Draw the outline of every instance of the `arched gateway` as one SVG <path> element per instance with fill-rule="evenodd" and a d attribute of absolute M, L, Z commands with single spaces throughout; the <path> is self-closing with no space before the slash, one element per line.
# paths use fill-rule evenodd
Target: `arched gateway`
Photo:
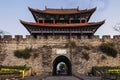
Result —
<path fill-rule="evenodd" d="M 63 75 L 68 76 L 72 75 L 72 68 L 70 60 L 65 56 L 59 56 L 54 60 L 53 65 L 53 75 L 56 75 L 54 76 L 59 75 Z M 61 65 L 61 62 L 63 66 L 59 66 Z M 57 68 L 61 67 L 60 68 L 60 69 Z"/>
<path fill-rule="evenodd" d="M 29 32 L 32 36 L 32 37 L 36 38 L 36 39 L 35 43 L 33 40 L 35 40 L 28 37 L 27 36 L 28 41 L 30 38 L 31 42 L 30 43 L 34 45 L 39 46 L 39 41 L 43 46 L 48 41 L 47 45 L 45 46 L 58 46 L 64 44 L 65 46 L 65 43 L 69 43 L 69 40 L 74 37 L 75 35 L 75 40 L 79 42 L 79 40 L 78 39 L 83 37 L 84 40 L 87 36 L 89 38 L 94 36 L 94 34 L 101 25 L 104 24 L 105 21 L 104 20 L 99 22 L 89 22 L 90 19 L 92 15 L 96 9 L 96 8 L 81 10 L 78 9 L 80 8 L 64 9 L 57 9 L 45 8 L 45 10 L 42 10 L 30 8 L 29 9 L 33 16 L 35 20 L 35 22 L 28 22 L 20 20 L 20 21 Z M 53 75 L 71 75 L 72 73 L 72 68 L 70 60 L 65 56 L 63 56 L 60 54 L 61 56 L 59 56 L 53 61 Z M 42 63 L 44 68 L 47 72 L 51 72 L 51 67 L 49 61 L 52 61 L 52 57 L 50 57 L 50 54 L 44 54 L 43 59 L 44 59 Z M 79 37 L 77 38 L 77 35 Z M 57 53 L 58 55 L 59 55 L 59 53 Z M 47 59 L 48 57 L 49 57 L 49 59 Z M 80 67 L 77 65 L 76 65 L 76 66 Z M 50 70 L 48 70 L 46 69 L 50 69 Z M 21 36 L 20 39 L 21 41 Z M 50 51 L 52 52 L 51 49 Z M 44 49 L 43 51 L 45 51 Z M 73 34 L 73 37 L 72 36 Z M 19 37 L 18 38 L 19 40 Z M 61 41 L 58 41 L 59 40 Z M 46 67 L 47 65 L 47 68 Z"/>

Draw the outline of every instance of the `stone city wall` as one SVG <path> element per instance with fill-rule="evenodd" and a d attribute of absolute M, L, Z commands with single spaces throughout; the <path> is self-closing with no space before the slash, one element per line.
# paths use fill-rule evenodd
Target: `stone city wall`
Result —
<path fill-rule="evenodd" d="M 100 36 L 93 36 L 89 38 L 86 36 L 80 36 L 82 37 L 76 36 L 70 36 L 72 37 L 64 36 L 38 36 L 36 39 L 31 36 L 26 36 L 26 38 L 22 38 L 24 37 L 20 35 L 16 35 L 15 38 L 11 38 L 13 37 L 9 35 L 6 35 L 2 38 L 1 36 L 0 41 L 0 59 L 0 64 L 5 65 L 23 65 L 27 64 L 27 65 L 32 67 L 31 72 L 32 73 L 36 75 L 50 75 L 52 74 L 53 66 L 54 59 L 61 55 L 67 56 L 69 60 L 70 59 L 72 66 L 72 73 L 75 74 L 75 73 L 86 74 L 90 71 L 93 66 L 120 66 L 120 54 L 119 50 L 120 46 L 120 36 L 115 36 L 112 38 L 109 37 L 111 36 L 104 36 L 101 38 L 98 37 Z M 99 45 L 105 42 L 114 42 L 116 46 L 116 48 L 119 54 L 118 54 L 116 58 L 111 57 L 104 54 L 100 51 L 98 47 L 101 46 Z M 18 58 L 14 56 L 14 51 L 17 50 L 21 50 L 26 48 L 30 48 L 35 49 L 33 53 L 37 53 L 39 54 L 37 58 L 30 57 L 29 59 L 24 59 Z M 65 49 L 67 53 L 63 54 L 56 54 L 56 50 L 59 49 Z M 76 45 L 77 46 L 73 47 L 68 46 L 70 43 L 70 41 L 74 41 Z M 89 55 L 89 60 L 85 59 L 84 53 L 88 55 Z M 89 49 L 83 47 L 88 45 Z M 104 55 L 105 59 L 102 58 Z M 71 59 L 72 56 L 72 61 Z"/>

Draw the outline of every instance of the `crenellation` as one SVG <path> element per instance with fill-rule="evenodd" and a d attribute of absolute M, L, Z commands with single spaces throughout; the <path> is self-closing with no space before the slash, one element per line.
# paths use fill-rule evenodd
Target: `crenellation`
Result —
<path fill-rule="evenodd" d="M 38 35 L 36 39 L 41 40 L 39 39 L 44 39 L 44 36 L 40 35 Z"/>
<path fill-rule="evenodd" d="M 53 40 L 55 39 L 55 36 L 52 36 Z"/>
<path fill-rule="evenodd" d="M 15 40 L 19 42 L 19 41 L 23 40 L 23 36 L 21 35 L 15 35 Z"/>
<path fill-rule="evenodd" d="M 65 36 L 58 36 L 63 40 L 67 39 L 67 37 Z"/>
<path fill-rule="evenodd" d="M 19 49 L 23 49 L 27 47 L 34 47 L 36 48 L 40 46 L 47 45 L 64 45 L 64 44 L 69 42 L 70 39 L 74 40 L 78 45 L 82 43 L 80 42 L 91 42 L 96 45 L 101 43 L 102 42 L 111 42 L 111 41 L 113 42 L 117 40 L 117 41 L 120 40 L 120 36 L 117 36 L 119 35 L 113 37 L 113 39 L 109 37 L 111 36 L 107 35 L 106 35 L 101 38 L 100 39 L 98 35 L 93 36 L 90 38 L 87 37 L 89 36 L 73 36 L 75 35 L 69 36 L 65 36 L 61 35 L 63 36 L 57 35 L 53 35 L 47 36 L 47 38 L 44 37 L 46 36 L 39 35 L 41 36 L 37 36 L 37 38 L 35 38 L 32 36 L 27 35 L 26 38 L 22 38 L 24 37 L 21 35 L 15 35 L 15 39 L 14 37 L 13 39 L 11 35 L 6 35 L 2 38 L 1 39 L 1 44 L 6 44 L 4 45 L 8 47 L 6 48 L 12 50 Z M 16 48 L 17 47 L 19 48 Z"/>
<path fill-rule="evenodd" d="M 76 39 L 77 39 L 77 36 L 72 36 L 69 38 Z"/>
<path fill-rule="evenodd" d="M 120 38 L 120 36 L 119 35 L 113 36 L 113 37 L 112 39 L 109 35 L 105 35 L 101 38 L 97 35 L 95 35 L 90 38 L 87 36 L 73 36 L 75 35 L 71 36 L 58 36 L 60 35 L 55 36 L 57 35 L 53 36 L 55 35 L 49 36 L 44 37 L 46 36 L 37 36 L 37 38 L 32 37 L 34 36 L 26 35 L 26 39 L 25 37 L 24 39 L 22 35 L 15 35 L 15 39 L 14 37 L 13 39 L 11 35 L 4 35 L 3 38 L 0 36 L 1 41 L 7 41 L 15 43 L 17 40 L 17 42 L 26 44 L 26 43 L 31 41 L 33 44 L 35 40 L 37 43 L 37 41 L 40 42 L 38 41 L 46 42 L 46 41 L 50 42 L 50 41 L 54 42 L 59 40 L 60 41 L 65 41 L 70 39 L 79 40 L 79 39 L 82 40 L 86 40 L 90 39 L 88 40 L 101 41 L 101 40 L 104 41 L 119 40 Z"/>
<path fill-rule="evenodd" d="M 37 40 L 41 39 L 41 36 L 40 35 L 36 37 Z"/>
<path fill-rule="evenodd" d="M 108 41 L 112 40 L 110 36 L 111 35 L 104 35 L 102 38 L 103 41 Z"/>
<path fill-rule="evenodd" d="M 114 40 L 119 40 L 120 39 L 120 35 L 116 35 L 114 36 L 113 37 Z"/>
<path fill-rule="evenodd" d="M 81 39 L 84 39 L 84 36 L 81 36 Z"/>
<path fill-rule="evenodd" d="M 93 38 L 91 39 L 96 40 L 100 40 L 99 36 L 97 35 L 95 35 L 91 37 Z"/>
<path fill-rule="evenodd" d="M 41 36 L 41 39 L 46 40 L 47 38 L 47 36 Z"/>
<path fill-rule="evenodd" d="M 2 37 L 0 34 L 0 39 L 1 41 Z"/>
<path fill-rule="evenodd" d="M 82 39 L 88 39 L 88 36 L 86 36 L 82 35 L 81 38 Z"/>
<path fill-rule="evenodd" d="M 56 36 L 55 34 L 54 39 L 58 40 L 56 39 L 60 39 L 60 36 Z"/>
<path fill-rule="evenodd" d="M 12 39 L 12 35 L 4 35 L 3 39 L 7 41 L 13 40 Z"/>
<path fill-rule="evenodd" d="M 53 37 L 54 36 L 48 36 L 49 41 L 50 40 L 54 40 Z"/>
<path fill-rule="evenodd" d="M 26 40 L 33 39 L 35 38 L 31 35 L 26 35 L 26 39 L 25 37 Z"/>

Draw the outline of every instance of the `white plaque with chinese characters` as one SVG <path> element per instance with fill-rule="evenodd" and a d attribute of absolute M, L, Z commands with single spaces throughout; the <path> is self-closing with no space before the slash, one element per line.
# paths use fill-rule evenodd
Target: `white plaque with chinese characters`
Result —
<path fill-rule="evenodd" d="M 60 54 L 60 55 L 68 53 L 67 52 L 67 50 L 65 49 L 56 49 L 56 54 Z"/>

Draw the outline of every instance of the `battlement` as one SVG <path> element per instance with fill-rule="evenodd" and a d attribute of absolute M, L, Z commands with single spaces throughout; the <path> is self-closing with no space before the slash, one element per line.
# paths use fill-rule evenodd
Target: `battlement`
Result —
<path fill-rule="evenodd" d="M 120 35 L 117 35 L 113 36 L 113 38 L 110 37 L 110 35 L 105 35 L 101 38 L 97 35 L 91 36 L 93 37 L 83 36 L 62 36 L 64 35 L 60 36 L 55 36 L 57 35 L 53 36 L 52 35 L 50 36 L 43 36 L 45 35 L 41 36 L 37 36 L 37 38 L 34 38 L 34 37 L 30 35 L 26 35 L 25 39 L 22 35 L 15 35 L 13 39 L 12 35 L 4 35 L 2 38 L 0 35 L 0 41 L 14 41 L 12 40 L 16 41 L 20 41 L 31 40 L 59 40 L 57 39 L 61 40 L 61 39 L 63 40 L 68 39 L 72 39 L 70 38 L 75 39 L 79 39 L 84 40 L 82 39 L 86 40 L 84 39 L 97 40 L 119 40 L 120 39 Z"/>
<path fill-rule="evenodd" d="M 88 42 L 87 43 L 95 44 L 103 42 L 111 42 L 118 41 L 120 40 L 120 36 L 117 35 L 112 38 L 108 35 L 106 35 L 101 38 L 100 37 L 95 35 L 95 36 L 90 37 L 86 36 L 65 36 L 61 35 L 63 36 L 58 35 L 52 36 L 54 35 L 48 36 L 37 36 L 37 38 L 34 38 L 34 37 L 30 35 L 26 35 L 25 39 L 22 35 L 15 35 L 15 37 L 13 37 L 10 35 L 5 35 L 2 37 L 0 37 L 0 46 L 6 50 L 13 50 L 22 49 L 29 48 L 33 47 L 31 48 L 36 48 L 41 47 L 46 45 L 49 46 L 56 46 L 54 45 L 64 46 L 68 43 L 69 43 L 70 40 L 74 40 L 77 44 L 77 45 L 81 45 L 83 41 L 84 43 Z"/>

